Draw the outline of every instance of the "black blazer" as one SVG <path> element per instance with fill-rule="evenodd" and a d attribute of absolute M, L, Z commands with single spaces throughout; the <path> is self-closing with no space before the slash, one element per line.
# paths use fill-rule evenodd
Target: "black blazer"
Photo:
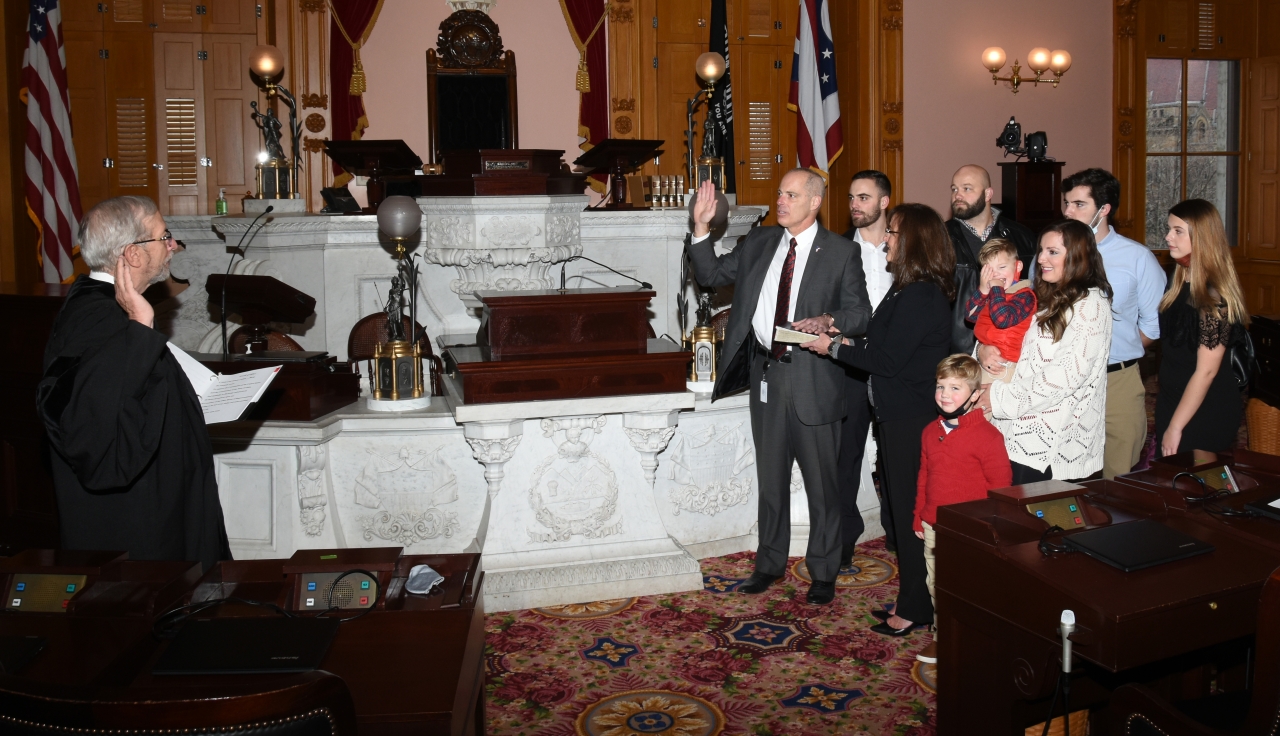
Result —
<path fill-rule="evenodd" d="M 782 241 L 784 230 L 781 226 L 755 227 L 729 254 L 715 255 L 712 237 L 695 244 L 687 238 L 687 248 L 698 284 L 708 287 L 734 285 L 732 308 L 720 356 L 713 400 L 748 388 L 753 339 L 751 322 L 759 301 L 761 287 L 770 263 Z M 819 226 L 805 269 L 793 297 L 797 320 L 827 313 L 834 317 L 836 327 L 846 334 L 861 334 L 866 328 L 871 314 L 860 250 L 849 241 Z M 845 370 L 827 358 L 799 348 L 791 352 L 796 379 L 793 385 L 794 406 L 800 421 L 811 426 L 839 421 L 845 414 Z"/>
<path fill-rule="evenodd" d="M 937 411 L 934 396 L 936 370 L 938 363 L 948 356 L 951 336 L 950 307 L 947 298 L 937 285 L 929 282 L 915 282 L 901 289 L 892 288 L 877 308 L 863 337 L 854 338 L 851 345 L 840 346 L 836 360 L 868 372 L 871 376 L 871 390 L 877 421 L 933 416 Z"/>

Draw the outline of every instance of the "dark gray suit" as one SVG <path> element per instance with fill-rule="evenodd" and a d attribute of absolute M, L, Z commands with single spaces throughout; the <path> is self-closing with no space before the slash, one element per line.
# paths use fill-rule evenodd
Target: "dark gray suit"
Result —
<path fill-rule="evenodd" d="M 798 461 L 808 496 L 811 527 L 806 559 L 810 573 L 816 580 L 833 581 L 838 574 L 841 539 L 841 518 L 837 471 L 841 421 L 845 414 L 845 369 L 828 358 L 797 348 L 790 352 L 790 362 L 770 361 L 764 354 L 770 345 L 758 346 L 751 324 L 761 296 L 760 291 L 772 258 L 783 244 L 784 227 L 775 226 L 754 228 L 728 255 L 716 256 L 711 238 L 687 247 L 698 283 L 704 286 L 734 285 L 733 309 L 725 333 L 712 400 L 749 388 L 759 487 L 759 544 L 755 568 L 764 574 L 781 575 L 785 569 L 790 536 L 789 485 L 793 461 Z M 796 320 L 830 313 L 841 332 L 852 335 L 864 333 L 871 314 L 860 250 L 849 241 L 819 226 L 804 271 L 792 285 L 791 298 Z M 768 376 L 768 402 L 760 402 L 760 382 Z M 777 298 L 768 294 L 770 310 Z"/>

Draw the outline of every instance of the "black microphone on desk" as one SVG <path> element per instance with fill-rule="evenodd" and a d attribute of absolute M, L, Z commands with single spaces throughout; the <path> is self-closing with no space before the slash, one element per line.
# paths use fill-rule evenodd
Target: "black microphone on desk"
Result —
<path fill-rule="evenodd" d="M 231 256 L 224 278 L 221 291 L 220 316 L 222 339 L 222 358 L 224 362 L 229 360 L 229 353 L 227 331 L 226 296 L 226 278 L 228 278 L 235 259 L 237 255 L 243 257 L 249 245 L 244 245 L 244 250 L 240 249 L 246 237 L 252 231 L 258 220 L 274 210 L 274 206 L 269 204 L 251 223 L 242 236 Z M 251 238 L 249 244 L 253 243 Z"/>
<path fill-rule="evenodd" d="M 606 269 L 611 272 L 636 282 L 644 289 L 653 289 L 652 284 L 619 271 L 607 265 L 594 260 L 585 256 L 578 255 L 576 256 L 571 256 L 562 263 L 560 275 L 560 283 L 559 292 L 566 292 L 566 273 L 565 268 L 568 262 L 579 260 L 585 260 Z"/>

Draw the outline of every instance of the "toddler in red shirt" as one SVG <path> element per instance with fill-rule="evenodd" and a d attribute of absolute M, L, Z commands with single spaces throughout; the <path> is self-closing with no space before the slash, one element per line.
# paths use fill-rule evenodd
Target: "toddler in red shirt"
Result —
<path fill-rule="evenodd" d="M 935 594 L 935 554 L 936 538 L 933 527 L 939 506 L 986 498 L 988 489 L 1007 487 L 1012 481 L 1011 467 L 1002 434 L 987 421 L 981 408 L 970 411 L 980 394 L 979 383 L 982 372 L 975 358 L 962 354 L 954 354 L 940 362 L 936 370 L 935 400 L 940 418 L 926 426 L 922 433 L 921 456 L 913 523 L 916 535 L 924 540 L 927 586 L 932 599 Z M 936 662 L 936 639 L 916 657 L 922 661 Z"/>
<path fill-rule="evenodd" d="M 1018 279 L 1023 267 L 1014 244 L 1006 239 L 995 238 L 987 241 L 979 253 L 979 260 L 983 265 L 979 280 L 979 288 L 969 299 L 966 306 L 967 320 L 974 323 L 975 338 L 980 343 L 997 347 L 1006 364 L 999 373 L 991 372 L 984 365 L 982 384 L 988 384 L 997 379 L 1008 383 L 1012 378 L 1014 367 L 1019 358 L 1024 337 L 1037 310 L 1037 299 L 1029 281 Z"/>

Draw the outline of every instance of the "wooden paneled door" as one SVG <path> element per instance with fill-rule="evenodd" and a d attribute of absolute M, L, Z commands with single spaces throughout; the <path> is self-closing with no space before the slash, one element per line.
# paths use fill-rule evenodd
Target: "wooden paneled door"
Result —
<path fill-rule="evenodd" d="M 796 166 L 796 113 L 786 109 L 798 11 L 796 3 L 779 0 L 735 0 L 730 15 L 730 54 L 733 86 L 737 200 L 739 204 L 766 207 L 768 211 L 764 224 L 776 224 L 776 215 L 773 209 L 780 176 Z"/>
<path fill-rule="evenodd" d="M 166 215 L 188 215 L 207 214 L 203 205 L 207 197 L 207 157 L 205 147 L 204 53 L 201 34 L 156 33 L 154 37 L 155 78 L 155 96 L 158 113 L 154 118 L 155 133 L 162 169 L 157 170 L 160 211 Z"/>
<path fill-rule="evenodd" d="M 157 173 L 161 165 L 156 156 L 156 142 L 152 124 L 155 114 L 152 63 L 153 54 L 151 33 L 145 23 L 139 22 L 136 28 L 121 22 L 112 23 L 109 19 L 104 34 L 106 107 L 105 124 L 108 156 L 113 162 L 108 172 L 109 196 L 136 195 L 157 199 Z M 122 15 L 119 10 L 121 3 L 116 3 L 116 16 Z"/>
<path fill-rule="evenodd" d="M 259 147 L 257 128 L 249 116 L 252 111 L 248 103 L 259 98 L 259 91 L 248 75 L 248 57 L 257 40 L 251 34 L 156 33 L 154 45 L 155 62 L 154 85 L 157 113 L 154 123 L 154 138 L 158 142 L 160 206 L 163 214 L 213 214 L 220 189 L 226 189 L 228 201 L 238 201 L 245 192 L 253 189 L 254 166 Z M 283 105 L 277 112 L 288 114 Z"/>
<path fill-rule="evenodd" d="M 206 34 L 204 38 L 209 59 L 204 63 L 206 151 L 211 160 L 208 178 L 207 213 L 213 214 L 219 189 L 226 188 L 232 214 L 239 211 L 239 201 L 244 194 L 254 189 L 254 168 L 261 145 L 259 131 L 250 116 L 250 102 L 257 100 L 262 111 L 264 99 L 249 75 L 249 55 L 257 41 L 253 34 Z M 281 102 L 277 102 L 277 113 L 287 122 L 289 109 Z"/>
<path fill-rule="evenodd" d="M 84 211 L 110 196 L 107 137 L 105 128 L 106 110 L 106 79 L 103 36 L 103 14 L 98 11 L 98 3 L 90 0 L 63 0 L 64 51 L 66 58 L 68 92 L 72 130 L 72 141 L 77 161 L 77 175 L 82 207 Z"/>
<path fill-rule="evenodd" d="M 1248 68 L 1247 115 L 1245 178 L 1247 209 L 1245 248 L 1247 258 L 1255 260 L 1280 261 L 1280 152 L 1280 57 L 1274 56 L 1250 60 Z"/>
<path fill-rule="evenodd" d="M 155 30 L 162 33 L 175 32 L 198 33 L 255 33 L 258 0 L 155 0 L 151 15 Z"/>

